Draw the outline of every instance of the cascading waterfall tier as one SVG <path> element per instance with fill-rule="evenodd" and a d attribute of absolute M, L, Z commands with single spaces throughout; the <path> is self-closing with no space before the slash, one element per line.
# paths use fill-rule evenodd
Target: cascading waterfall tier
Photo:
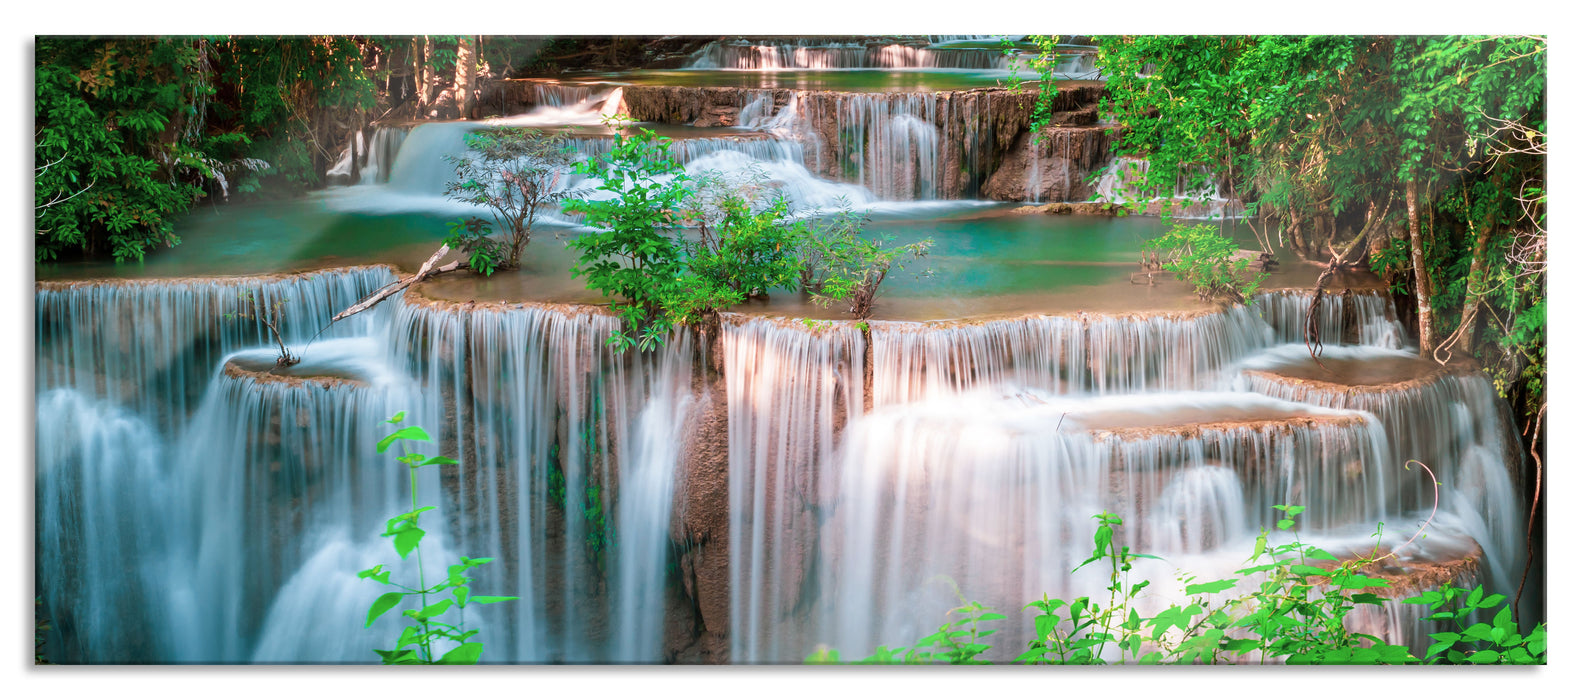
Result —
<path fill-rule="evenodd" d="M 460 522 L 459 547 L 469 551 L 509 552 L 495 587 L 520 592 L 524 599 L 511 611 L 510 658 L 526 661 L 656 661 L 662 659 L 660 633 L 666 605 L 664 527 L 669 521 L 678 453 L 666 440 L 685 426 L 694 358 L 689 334 L 675 334 L 660 353 L 618 355 L 606 341 L 620 325 L 615 317 L 582 309 L 537 305 L 483 306 L 425 303 L 402 306 L 393 325 L 393 361 L 454 409 L 443 430 L 469 468 L 458 472 L 454 486 Z M 630 612 L 617 626 L 611 610 Z M 630 469 L 634 484 L 624 487 L 623 470 Z"/>
<path fill-rule="evenodd" d="M 697 52 L 687 68 L 755 71 L 857 69 L 863 68 L 1009 70 L 1010 59 L 997 49 L 950 49 L 926 45 L 874 42 L 837 42 L 801 39 L 774 43 L 755 43 L 746 41 L 712 42 Z"/>
<path fill-rule="evenodd" d="M 1406 469 L 1412 459 L 1427 465 L 1437 477 L 1442 508 L 1476 538 L 1488 559 L 1486 572 L 1501 590 L 1516 590 L 1514 572 L 1520 560 L 1525 520 L 1520 502 L 1521 480 L 1513 419 L 1485 374 L 1448 371 L 1405 351 L 1366 347 L 1328 347 L 1317 361 L 1310 357 L 1306 345 L 1285 345 L 1248 359 L 1232 382 L 1238 389 L 1319 406 L 1365 411 L 1379 419 L 1389 437 L 1387 460 L 1394 468 Z M 1425 477 L 1406 482 L 1402 491 L 1393 495 L 1394 512 L 1430 508 L 1435 498 L 1435 485 Z"/>
<path fill-rule="evenodd" d="M 1394 349 L 1402 348 L 1405 332 L 1387 295 L 1377 291 L 1364 290 L 1360 291 L 1345 290 L 1338 293 L 1326 293 L 1321 299 L 1315 318 L 1319 335 L 1316 339 L 1324 344 L 1352 344 Z M 1286 290 L 1258 294 L 1253 301 L 1260 314 L 1274 329 L 1276 343 L 1306 342 L 1305 328 L 1312 299 L 1312 290 Z"/>
<path fill-rule="evenodd" d="M 425 574 L 440 579 L 455 553 L 500 558 L 481 573 L 476 590 L 521 595 L 522 600 L 470 616 L 499 661 L 661 661 L 667 652 L 666 608 L 674 606 L 668 530 L 680 459 L 674 441 L 688 421 L 695 356 L 690 334 L 678 332 L 661 352 L 616 356 L 606 342 L 617 321 L 588 309 L 542 306 L 475 307 L 392 301 L 334 327 L 312 345 L 297 345 L 310 328 L 390 279 L 389 269 L 375 268 L 279 279 L 40 287 L 39 513 L 40 593 L 70 641 L 71 660 L 90 662 L 370 662 L 371 649 L 400 633 L 394 616 L 367 631 L 360 624 L 379 588 L 351 575 L 376 563 L 398 561 L 380 533 L 385 517 L 407 510 L 405 471 L 373 446 L 392 427 L 380 421 L 401 410 L 437 438 L 422 450 L 461 458 L 458 469 L 425 469 L 418 502 L 440 507 L 426 518 Z M 283 300 L 289 340 L 304 358 L 300 365 L 281 369 L 258 331 L 202 322 L 241 290 L 264 284 L 271 300 Z M 106 364 L 122 374 L 84 368 L 114 351 L 142 360 Z M 157 336 L 127 333 L 140 324 L 169 332 Z M 190 411 L 172 398 L 198 393 Z M 392 569 L 415 580 L 414 564 Z M 183 366 L 209 363 L 206 376 Z"/>
<path fill-rule="evenodd" d="M 1066 599 L 1103 588 L 1103 571 L 1072 572 L 1091 551 L 1092 514 L 1104 511 L 1120 514 L 1127 524 L 1118 537 L 1137 551 L 1186 556 L 1244 543 L 1257 526 L 1272 527 L 1274 513 L 1263 504 L 1298 501 L 1323 505 L 1309 511 L 1306 527 L 1324 529 L 1375 522 L 1387 516 L 1382 495 L 1395 475 L 1384 471 L 1381 426 L 1367 414 L 1315 408 L 1247 394 L 1153 394 L 1076 400 L 1033 391 L 1013 395 L 976 391 L 877 410 L 853 427 L 830 478 L 838 485 L 828 501 L 833 510 L 820 547 L 819 621 L 810 638 L 850 653 L 915 641 L 938 623 L 937 615 L 965 600 L 979 601 L 1008 614 L 1045 594 Z M 999 657 L 1015 656 L 1014 640 L 1031 638 L 1022 615 L 1001 622 Z"/>
<path fill-rule="evenodd" d="M 1485 447 L 1509 439 L 1513 429 L 1487 385 L 1462 387 L 1463 396 L 1422 396 L 1395 384 L 1330 402 L 1248 385 L 1260 365 L 1307 348 L 1288 344 L 1301 330 L 1288 321 L 1312 296 L 1286 292 L 1261 295 L 1252 306 L 1194 315 L 1032 317 L 976 323 L 868 322 L 871 415 L 846 426 L 820 468 L 806 470 L 801 492 L 768 485 L 779 471 L 760 463 L 744 471 L 734 452 L 743 447 L 733 432 L 733 514 L 750 513 L 784 525 L 751 529 L 733 521 L 732 658 L 737 661 L 795 662 L 825 643 L 849 656 L 918 639 L 961 599 L 996 601 L 1006 613 L 1045 593 L 1075 595 L 1102 589 L 1105 582 L 1068 574 L 1087 555 L 1088 516 L 1105 509 L 1125 517 L 1127 542 L 1140 551 L 1161 552 L 1200 576 L 1228 575 L 1244 562 L 1257 528 L 1273 528 L 1275 503 L 1305 505 L 1298 531 L 1343 553 L 1365 553 L 1368 535 L 1382 522 L 1385 548 L 1406 544 L 1429 513 L 1434 483 L 1425 473 L 1395 464 L 1406 434 L 1442 429 L 1467 436 L 1443 443 L 1440 504 L 1427 541 L 1414 542 L 1396 556 L 1436 582 L 1475 580 L 1513 590 L 1507 574 L 1521 530 L 1510 474 L 1511 456 Z M 1320 331 L 1338 365 L 1351 353 L 1413 357 L 1384 346 L 1399 338 L 1391 310 L 1380 296 L 1328 295 L 1320 302 Z M 1401 619 L 1416 610 L 1394 602 L 1354 626 L 1421 650 L 1433 628 Z M 829 352 L 856 355 L 862 338 L 841 323 L 812 333 L 764 319 L 757 329 L 793 329 L 806 337 L 779 341 L 800 348 L 823 337 Z M 746 407 L 754 424 L 782 425 L 788 416 L 782 403 L 733 402 L 732 430 Z M 727 356 L 731 375 L 761 372 L 756 354 Z M 1445 382 L 1414 358 L 1406 373 L 1425 387 Z M 783 545 L 807 520 L 825 522 L 811 542 Z M 1012 620 L 999 638 L 1002 644 L 1024 631 Z M 988 593 L 961 583 L 983 579 Z M 752 449 L 773 449 L 760 436 Z M 1360 338 L 1376 346 L 1345 346 Z"/>
<path fill-rule="evenodd" d="M 779 621 L 794 611 L 812 574 L 810 548 L 815 546 L 826 479 L 819 469 L 833 453 L 840 433 L 863 409 L 863 337 L 848 323 L 814 332 L 786 321 L 726 316 L 721 329 L 728 403 L 729 463 L 731 660 L 739 662 L 782 658 L 778 651 L 785 642 L 771 634 Z"/>
<path fill-rule="evenodd" d="M 278 313 L 278 326 L 287 344 L 299 348 L 323 328 L 323 339 L 365 335 L 380 322 L 385 311 L 377 310 L 331 326 L 331 317 L 395 278 L 385 266 L 256 278 L 234 278 L 40 283 L 35 291 L 36 379 L 38 390 L 68 388 L 110 400 L 129 409 L 146 420 L 168 426 L 179 424 L 188 416 L 222 358 L 239 348 L 273 344 L 262 318 L 265 313 Z M 261 300 L 250 308 L 248 298 Z"/>
<path fill-rule="evenodd" d="M 1326 358 L 1338 372 L 1383 363 L 1387 377 L 1314 382 L 1295 317 L 1311 298 L 1294 292 L 1262 295 L 1250 306 L 1200 314 L 1042 316 L 975 323 L 818 323 L 724 313 L 717 331 L 674 333 L 659 352 L 616 354 L 606 342 L 619 320 L 592 307 L 429 302 L 410 292 L 304 342 L 336 312 L 394 279 L 389 268 L 368 268 L 259 279 L 47 284 L 38 285 L 38 580 L 73 661 L 373 661 L 368 650 L 400 631 L 394 619 L 363 631 L 359 618 L 379 589 L 353 572 L 396 557 L 378 534 L 383 518 L 404 509 L 404 472 L 372 446 L 396 410 L 435 435 L 427 451 L 458 457 L 461 468 L 426 473 L 418 497 L 434 506 L 424 564 L 460 554 L 495 557 L 474 588 L 522 597 L 476 619 L 495 662 L 661 662 L 698 645 L 697 610 L 723 598 L 724 619 L 701 617 L 728 660 L 798 662 L 822 642 L 851 655 L 916 639 L 957 602 L 949 584 L 1008 613 L 1042 594 L 1103 588 L 1076 567 L 1099 509 L 1123 515 L 1125 542 L 1202 576 L 1239 564 L 1276 503 L 1305 504 L 1301 536 L 1346 549 L 1384 521 L 1387 547 L 1409 538 L 1433 501 L 1426 476 L 1395 463 L 1407 453 L 1431 449 L 1442 501 L 1428 539 L 1404 553 L 1419 570 L 1508 589 L 1522 524 L 1509 470 L 1512 426 L 1485 378 L 1425 370 L 1422 361 L 1387 346 L 1400 337 L 1381 297 L 1326 295 L 1320 319 Z M 692 494 L 693 423 L 718 404 L 726 482 L 716 503 Z M 258 289 L 281 308 L 301 366 L 277 369 L 262 324 L 237 318 L 239 292 Z M 1427 633 L 1398 605 L 1355 624 L 1412 645 Z M 681 524 L 712 518 L 727 524 L 697 543 Z M 1024 634 L 1012 617 L 999 640 Z M 717 517 L 683 511 L 696 506 L 723 509 Z M 1157 581 L 1172 580 L 1174 568 L 1148 572 Z"/>
<path fill-rule="evenodd" d="M 1134 393 L 1151 389 L 1188 389 L 1206 385 L 1218 370 L 1272 341 L 1271 330 L 1250 307 L 1235 307 L 1224 312 L 1189 315 L 1110 316 L 1106 315 L 1038 316 L 979 323 L 927 323 L 871 322 L 874 351 L 874 404 L 901 403 L 981 385 L 1006 385 L 1065 392 Z"/>
<path fill-rule="evenodd" d="M 862 185 L 886 200 L 974 198 L 1001 166 L 1011 162 L 1009 154 L 1025 152 L 1029 113 L 1036 94 L 998 89 L 911 93 L 877 93 L 705 87 L 644 86 L 626 86 L 623 99 L 628 115 L 640 121 L 701 127 L 749 126 L 754 118 L 761 129 L 772 119 L 777 132 L 794 136 L 805 144 L 808 169 L 825 178 Z M 1050 106 L 1057 112 L 1077 112 L 1097 102 L 1101 91 L 1095 87 L 1072 87 L 1059 91 Z M 1026 162 L 1017 161 L 1016 174 L 1000 177 L 1025 180 Z M 1007 189 L 996 197 L 1021 198 Z"/>

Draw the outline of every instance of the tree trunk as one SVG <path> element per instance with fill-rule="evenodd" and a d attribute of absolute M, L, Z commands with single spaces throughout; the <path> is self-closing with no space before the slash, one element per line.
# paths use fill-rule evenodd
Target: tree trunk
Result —
<path fill-rule="evenodd" d="M 1304 259 L 1308 258 L 1305 242 L 1302 233 L 1302 227 L 1294 208 L 1288 208 L 1287 213 L 1288 223 L 1286 227 L 1286 236 L 1290 247 L 1299 256 Z"/>
<path fill-rule="evenodd" d="M 433 43 L 431 38 L 426 35 L 421 38 L 421 48 L 416 51 L 415 66 L 415 78 L 417 82 L 418 117 L 426 116 L 427 111 L 432 102 L 433 71 L 429 64 L 432 57 Z"/>
<path fill-rule="evenodd" d="M 462 119 L 471 119 L 476 101 L 473 88 L 477 69 L 477 53 L 475 47 L 475 37 L 464 35 L 458 38 L 455 81 L 456 101 Z"/>
<path fill-rule="evenodd" d="M 1423 238 L 1419 218 L 1418 184 L 1414 179 L 1408 181 L 1406 194 L 1413 269 L 1416 280 L 1416 291 L 1418 311 L 1420 353 L 1423 358 L 1431 357 L 1437 345 L 1434 338 L 1431 298 L 1430 278 L 1425 259 Z"/>
<path fill-rule="evenodd" d="M 1475 243 L 1468 278 L 1467 291 L 1458 328 L 1463 329 L 1457 345 L 1463 353 L 1471 354 L 1477 327 L 1477 315 L 1481 299 L 1481 292 L 1486 283 L 1487 266 L 1485 259 L 1493 228 L 1494 211 L 1492 208 L 1479 229 Z"/>

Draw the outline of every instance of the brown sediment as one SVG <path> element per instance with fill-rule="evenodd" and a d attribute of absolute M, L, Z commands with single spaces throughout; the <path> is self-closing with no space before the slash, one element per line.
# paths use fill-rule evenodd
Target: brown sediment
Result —
<path fill-rule="evenodd" d="M 351 273 L 373 269 L 383 268 L 395 273 L 396 266 L 384 263 L 375 263 L 363 265 L 351 265 L 290 272 L 272 272 L 242 275 L 186 275 L 174 277 L 131 278 L 117 277 L 96 277 L 92 278 L 36 280 L 35 291 L 59 291 L 89 287 L 109 287 L 122 286 L 127 287 L 165 285 L 188 283 L 220 283 L 238 285 L 294 279 L 305 279 L 325 274 Z"/>
<path fill-rule="evenodd" d="M 1449 375 L 1452 371 L 1436 363 L 1418 358 L 1401 358 L 1387 357 L 1360 359 L 1322 357 L 1324 367 L 1304 357 L 1296 364 L 1275 369 L 1260 369 L 1244 370 L 1245 375 L 1288 386 L 1294 392 L 1318 391 L 1338 394 L 1369 393 L 1388 394 L 1405 392 L 1426 387 Z"/>
<path fill-rule="evenodd" d="M 1338 552 L 1331 552 L 1342 558 L 1337 561 L 1315 561 L 1310 563 L 1330 571 L 1346 563 L 1374 557 L 1379 559 L 1359 568 L 1359 574 L 1388 581 L 1388 585 L 1360 589 L 1385 598 L 1406 598 L 1447 584 L 1470 585 L 1480 575 L 1483 552 L 1480 546 L 1470 538 L 1458 538 L 1464 547 L 1459 551 L 1431 559 L 1402 559 L 1397 556 L 1388 556 L 1388 550 L 1353 552 L 1343 556 Z"/>
<path fill-rule="evenodd" d="M 295 387 L 314 386 L 327 389 L 345 386 L 357 388 L 366 387 L 366 383 L 360 379 L 348 376 L 293 374 L 291 368 L 279 368 L 267 363 L 260 363 L 258 367 L 245 367 L 234 359 L 226 363 L 222 371 L 226 376 L 239 379 L 251 379 L 258 383 L 277 384 Z"/>
<path fill-rule="evenodd" d="M 1363 415 L 1354 413 L 1330 415 L 1261 409 L 1242 411 L 1243 415 L 1219 416 L 1201 409 L 1184 408 L 1165 421 L 1161 421 L 1149 415 L 1127 415 L 1125 411 L 1094 413 L 1072 416 L 1097 440 L 1132 441 L 1164 436 L 1175 436 L 1185 439 L 1198 439 L 1205 433 L 1243 428 L 1282 431 L 1323 427 L 1343 427 L 1361 425 L 1367 420 Z"/>
<path fill-rule="evenodd" d="M 724 371 L 722 334 L 717 326 L 707 339 L 707 371 L 693 374 L 693 394 L 701 407 L 683 450 L 682 481 L 676 490 L 678 502 L 672 513 L 671 542 L 681 543 L 680 566 L 685 595 L 692 605 L 697 623 L 690 639 L 673 629 L 667 630 L 666 655 L 690 656 L 704 663 L 725 663 L 729 662 L 730 596 L 728 397 Z"/>

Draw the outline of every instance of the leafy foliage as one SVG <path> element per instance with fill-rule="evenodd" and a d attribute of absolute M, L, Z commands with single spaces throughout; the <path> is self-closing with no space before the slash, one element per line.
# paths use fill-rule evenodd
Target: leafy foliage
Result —
<path fill-rule="evenodd" d="M 854 316 L 867 319 L 880 286 L 893 267 L 903 268 L 907 259 L 924 256 L 932 241 L 896 246 L 860 237 L 866 219 L 845 209 L 824 223 L 796 219 L 786 199 L 771 193 L 761 172 L 730 178 L 713 173 L 688 176 L 668 152 L 669 140 L 643 128 L 631 133 L 618 121 L 614 147 L 608 155 L 577 164 L 578 172 L 600 177 L 605 198 L 567 200 L 566 211 L 582 214 L 593 230 L 567 243 L 580 253 L 572 274 L 585 277 L 590 288 L 621 299 L 614 305 L 626 323 L 609 341 L 621 349 L 656 347 L 673 327 L 697 323 L 720 310 L 776 289 L 802 289 L 823 305 L 846 299 Z M 695 240 L 683 235 L 688 226 L 697 229 Z"/>
<path fill-rule="evenodd" d="M 817 226 L 805 237 L 801 257 L 805 267 L 801 278 L 804 291 L 811 294 L 814 302 L 826 307 L 839 300 L 849 303 L 848 311 L 860 321 L 870 318 L 881 285 L 888 276 L 892 267 L 903 270 L 909 261 L 924 258 L 933 244 L 932 238 L 908 244 L 892 245 L 894 237 L 875 239 L 860 236 L 867 217 L 855 215 L 848 208 L 839 212 L 826 223 Z M 932 274 L 925 269 L 924 275 Z"/>
<path fill-rule="evenodd" d="M 1164 269 L 1176 273 L 1177 278 L 1193 285 L 1200 299 L 1205 301 L 1218 300 L 1234 303 L 1245 303 L 1268 275 L 1264 273 L 1249 274 L 1250 258 L 1238 257 L 1236 244 L 1210 224 L 1187 225 L 1177 224 L 1162 236 L 1144 243 L 1145 249 L 1160 251 Z"/>
<path fill-rule="evenodd" d="M 444 244 L 468 255 L 468 266 L 475 271 L 486 276 L 491 276 L 497 268 L 502 266 L 509 253 L 507 244 L 491 236 L 492 228 L 488 221 L 475 217 L 455 219 L 449 223 L 447 236 L 443 240 Z"/>
<path fill-rule="evenodd" d="M 580 253 L 571 270 L 574 276 L 585 277 L 590 288 L 621 299 L 614 305 L 627 326 L 609 340 L 622 350 L 635 346 L 646 350 L 658 346 L 670 326 L 663 301 L 669 295 L 682 295 L 683 249 L 672 237 L 669 230 L 681 220 L 683 203 L 690 191 L 682 167 L 668 152 L 669 139 L 644 128 L 632 135 L 617 121 L 611 153 L 576 164 L 577 172 L 602 178 L 596 190 L 608 193 L 609 199 L 576 199 L 567 201 L 566 211 L 584 215 L 584 222 L 594 230 L 569 241 L 567 245 Z"/>
<path fill-rule="evenodd" d="M 408 467 L 412 510 L 388 519 L 383 537 L 390 537 L 396 553 L 403 560 L 416 553 L 418 584 L 415 588 L 390 581 L 391 572 L 381 564 L 359 572 L 359 579 L 370 579 L 394 589 L 379 596 L 370 607 L 366 619 L 365 628 L 414 596 L 418 604 L 400 612 L 414 622 L 405 627 L 391 649 L 375 649 L 384 664 L 477 664 L 484 645 L 469 640 L 480 631 L 439 619 L 454 611 L 459 613 L 471 605 L 484 605 L 518 599 L 514 596 L 474 596 L 469 585 L 474 580 L 467 572 L 493 559 L 461 556 L 458 564 L 449 565 L 446 579 L 429 586 L 425 580 L 422 568 L 421 542 L 426 533 L 420 526 L 420 516 L 435 507 L 417 505 L 417 471 L 423 467 L 459 464 L 455 459 L 406 451 L 403 446 L 404 454 L 397 460 Z M 377 451 L 382 454 L 399 441 L 428 442 L 431 438 L 421 427 L 407 426 L 379 440 Z M 405 417 L 402 411 L 385 422 L 398 425 Z"/>
<path fill-rule="evenodd" d="M 291 193 L 318 185 L 349 135 L 346 124 L 366 124 L 381 97 L 375 83 L 378 60 L 406 39 L 347 36 L 210 36 L 202 37 L 40 37 L 35 51 L 35 256 L 39 263 L 80 255 L 135 262 L 155 248 L 179 244 L 171 221 L 202 197 L 260 196 L 267 183 L 274 192 Z"/>
<path fill-rule="evenodd" d="M 177 39 L 130 39 L 95 41 L 40 37 L 36 51 L 35 82 L 35 252 L 38 262 L 54 260 L 73 249 L 123 260 L 139 260 L 156 246 L 179 244 L 170 220 L 204 193 L 199 183 L 213 173 L 193 139 L 184 138 L 183 116 L 208 89 L 194 84 L 192 75 L 200 70 L 201 56 L 197 41 Z"/>
<path fill-rule="evenodd" d="M 1112 663 L 1185 664 L 1280 660 L 1288 664 L 1546 663 L 1546 631 L 1541 623 L 1524 637 L 1517 628 L 1506 605 L 1490 623 L 1465 624 L 1477 610 L 1498 608 L 1504 596 L 1485 596 L 1480 586 L 1470 591 L 1448 585 L 1402 601 L 1430 605 L 1430 620 L 1458 621 L 1456 630 L 1432 634 L 1435 643 L 1420 660 L 1405 647 L 1345 628 L 1345 616 L 1362 606 L 1382 606 L 1385 601 L 1372 591 L 1388 586 L 1389 581 L 1365 575 L 1364 569 L 1390 555 L 1344 561 L 1295 537 L 1275 545 L 1268 530 L 1261 531 L 1247 565 L 1229 579 L 1199 582 L 1185 573 L 1178 578 L 1188 599 L 1149 616 L 1141 614 L 1136 603 L 1148 594 L 1152 581 L 1133 581 L 1135 562 L 1155 556 L 1135 553 L 1113 541 L 1122 519 L 1111 513 L 1100 513 L 1091 555 L 1078 569 L 1101 561 L 1109 567 L 1109 584 L 1100 595 L 1070 600 L 1044 598 L 1026 604 L 1037 633 L 1015 660 L 1024 664 L 1103 665 Z M 992 647 L 984 640 L 995 631 L 984 624 L 1006 618 L 975 601 L 949 611 L 946 623 L 908 647 L 880 647 L 860 663 L 986 663 L 979 657 Z M 1290 531 L 1304 507 L 1281 505 L 1277 530 Z M 813 663 L 840 663 L 838 650 L 821 649 L 807 659 Z"/>
<path fill-rule="evenodd" d="M 1114 123 L 1114 154 L 1145 159 L 1150 167 L 1137 170 L 1140 187 L 1156 196 L 1216 181 L 1229 187 L 1225 197 L 1246 201 L 1256 230 L 1302 256 L 1327 262 L 1375 219 L 1382 223 L 1365 242 L 1371 267 L 1432 311 L 1422 337 L 1451 339 L 1481 362 L 1506 397 L 1531 419 L 1546 405 L 1544 335 L 1538 323 L 1546 290 L 1547 252 L 1547 38 L 1539 36 L 1228 36 L 1095 36 L 1098 64 L 1108 79 L 1101 109 Z M 1055 86 L 1054 59 L 1034 60 L 1041 90 Z M 1032 122 L 1047 120 L 1048 107 L 1040 107 Z M 1052 46 L 1052 37 L 1034 37 L 1038 46 Z M 1404 239 L 1414 229 L 1415 248 Z"/>
<path fill-rule="evenodd" d="M 789 202 L 779 192 L 772 193 L 761 170 L 753 170 L 742 176 L 733 178 L 715 173 L 705 173 L 696 178 L 683 212 L 684 221 L 696 229 L 699 237 L 682 243 L 688 259 L 688 272 L 700 283 L 717 288 L 710 293 L 729 304 L 739 303 L 749 297 L 763 296 L 775 288 L 795 289 L 801 274 L 801 264 L 796 254 L 807 232 L 805 224 L 793 221 Z M 682 318 L 695 320 L 695 316 L 681 314 Z"/>
<path fill-rule="evenodd" d="M 455 179 L 447 183 L 446 195 L 455 200 L 488 207 L 492 212 L 493 228 L 502 232 L 503 240 L 497 242 L 490 238 L 491 227 L 481 219 L 471 216 L 461 228 L 453 224 L 447 242 L 470 255 L 470 267 L 488 276 L 496 268 L 519 268 L 522 251 L 530 241 L 536 217 L 542 207 L 551 206 L 577 193 L 559 187 L 562 176 L 570 168 L 571 159 L 564 146 L 562 133 L 547 135 L 537 129 L 501 128 L 466 134 L 467 153 L 445 157 L 455 168 Z"/>

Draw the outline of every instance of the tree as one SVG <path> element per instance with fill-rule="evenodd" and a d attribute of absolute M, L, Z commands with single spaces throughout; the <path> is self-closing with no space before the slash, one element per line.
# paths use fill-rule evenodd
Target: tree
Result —
<path fill-rule="evenodd" d="M 891 245 L 895 237 L 889 236 L 878 239 L 865 238 L 860 234 L 868 218 L 844 209 L 835 216 L 817 227 L 804 237 L 804 245 L 801 256 L 806 267 L 801 278 L 803 290 L 810 295 L 814 302 L 826 308 L 837 301 L 847 302 L 849 313 L 860 320 L 870 319 L 879 290 L 892 268 L 904 269 L 908 261 L 923 258 L 934 244 L 931 239 L 900 245 Z M 932 272 L 924 270 L 925 277 Z"/>
<path fill-rule="evenodd" d="M 478 65 L 475 37 L 464 35 L 457 38 L 455 83 L 456 103 L 459 110 L 461 119 L 471 119 L 476 102 L 474 86 Z"/>
<path fill-rule="evenodd" d="M 170 220 L 203 195 L 203 182 L 216 174 L 190 131 L 187 117 L 210 91 L 196 75 L 203 69 L 202 42 L 188 39 L 147 39 L 87 40 L 71 38 L 40 38 L 36 49 L 35 86 L 35 256 L 39 262 L 54 260 L 73 250 L 125 260 L 138 260 L 158 245 L 174 246 L 179 242 Z"/>
<path fill-rule="evenodd" d="M 755 169 L 736 177 L 708 171 L 696 177 L 682 211 L 683 222 L 692 225 L 698 232 L 697 240 L 681 240 L 689 272 L 701 282 L 718 288 L 711 296 L 721 298 L 721 307 L 741 302 L 750 297 L 763 297 L 776 288 L 796 290 L 803 268 L 797 254 L 809 229 L 803 222 L 793 222 L 789 200 L 771 188 L 764 173 Z"/>
<path fill-rule="evenodd" d="M 580 193 L 560 186 L 573 165 L 562 134 L 547 134 L 535 129 L 501 128 L 470 133 L 464 138 L 469 148 L 466 153 L 446 158 L 456 168 L 456 178 L 447 184 L 446 193 L 452 199 L 490 208 L 493 226 L 476 216 L 454 225 L 448 244 L 471 255 L 471 267 L 490 275 L 496 267 L 511 269 L 520 267 L 521 253 L 530 241 L 535 223 L 541 208 L 554 205 Z M 491 229 L 502 234 L 503 242 L 490 239 Z"/>
<path fill-rule="evenodd" d="M 665 312 L 665 298 L 688 295 L 678 282 L 684 271 L 683 250 L 671 236 L 671 229 L 681 222 L 684 201 L 690 192 L 682 166 L 669 153 L 669 139 L 643 128 L 631 135 L 627 124 L 613 119 L 609 123 L 615 130 L 611 152 L 577 164 L 576 172 L 601 178 L 595 190 L 609 194 L 607 199 L 571 199 L 564 204 L 567 212 L 583 215 L 585 224 L 593 229 L 567 243 L 580 254 L 571 269 L 573 276 L 586 278 L 589 288 L 620 298 L 614 305 L 627 327 L 613 334 L 609 342 L 622 350 L 635 346 L 645 350 L 659 346 L 672 324 Z"/>
<path fill-rule="evenodd" d="M 1486 220 L 1497 230 L 1523 200 L 1541 204 L 1543 160 L 1522 137 L 1544 131 L 1546 41 L 1540 37 L 1219 36 L 1099 37 L 1097 60 L 1109 79 L 1102 107 L 1116 123 L 1116 153 L 1148 159 L 1144 185 L 1166 196 L 1178 180 L 1223 182 L 1263 222 L 1275 222 L 1287 247 L 1306 258 L 1355 265 L 1361 252 L 1394 250 L 1393 237 L 1405 238 L 1402 274 L 1409 274 L 1423 355 L 1443 350 L 1437 339 L 1475 334 L 1480 314 L 1470 312 L 1469 287 L 1492 278 L 1496 241 L 1477 242 Z M 1502 210 L 1491 215 L 1484 204 L 1459 202 L 1462 191 L 1477 193 Z M 1047 61 L 1038 61 L 1042 87 L 1054 80 Z M 1495 180 L 1504 183 L 1493 191 L 1478 184 Z M 1476 353 L 1476 342 L 1452 344 Z"/>

